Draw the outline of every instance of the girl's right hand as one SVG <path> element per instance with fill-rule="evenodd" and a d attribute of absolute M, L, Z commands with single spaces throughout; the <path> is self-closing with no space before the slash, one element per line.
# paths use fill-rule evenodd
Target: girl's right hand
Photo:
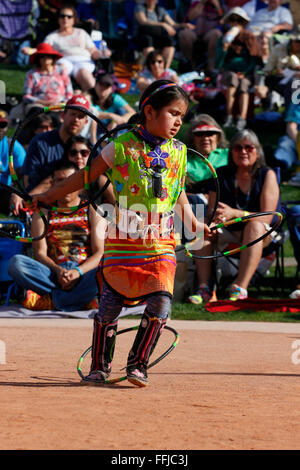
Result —
<path fill-rule="evenodd" d="M 14 215 L 17 216 L 18 216 L 20 211 L 24 206 L 24 201 L 21 197 L 16 194 L 12 194 L 11 196 L 10 203 L 10 208 Z"/>

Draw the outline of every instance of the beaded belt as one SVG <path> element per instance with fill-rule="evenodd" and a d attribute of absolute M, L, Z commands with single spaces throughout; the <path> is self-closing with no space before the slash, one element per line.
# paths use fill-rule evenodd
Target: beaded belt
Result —
<path fill-rule="evenodd" d="M 172 211 L 161 213 L 152 212 L 154 213 L 137 212 L 117 206 L 116 209 L 116 224 L 119 230 L 126 233 L 133 238 L 143 238 L 146 246 L 146 239 L 149 238 L 154 241 L 160 238 L 168 237 L 173 229 L 174 221 L 174 212 Z"/>

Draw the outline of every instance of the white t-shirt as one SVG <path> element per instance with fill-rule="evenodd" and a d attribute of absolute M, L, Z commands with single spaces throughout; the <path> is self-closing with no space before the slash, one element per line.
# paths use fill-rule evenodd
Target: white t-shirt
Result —
<path fill-rule="evenodd" d="M 56 50 L 64 56 L 78 56 L 90 58 L 91 55 L 88 49 L 94 48 L 95 45 L 89 34 L 84 30 L 80 28 L 74 28 L 73 34 L 64 36 L 60 34 L 58 30 L 51 33 L 46 37 L 44 41 L 52 46 Z"/>
<path fill-rule="evenodd" d="M 252 20 L 256 12 L 257 0 L 250 0 L 241 7 L 247 14 L 250 19 L 251 20 Z M 268 6 L 267 1 L 266 3 L 266 9 Z"/>
<path fill-rule="evenodd" d="M 277 25 L 285 22 L 293 25 L 293 19 L 290 11 L 285 7 L 280 6 L 271 12 L 267 7 L 257 11 L 251 21 L 248 27 L 249 30 L 254 32 L 269 31 L 273 27 Z"/>

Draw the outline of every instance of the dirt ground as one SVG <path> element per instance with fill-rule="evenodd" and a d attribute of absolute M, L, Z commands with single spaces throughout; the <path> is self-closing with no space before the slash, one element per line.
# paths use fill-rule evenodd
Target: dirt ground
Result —
<path fill-rule="evenodd" d="M 60 319 L 0 319 L 0 389 L 1 411 L 0 450 L 168 450 L 251 450 L 300 449 L 300 324 L 278 323 L 189 322 L 169 320 L 169 324 L 180 333 L 179 345 L 163 360 L 149 371 L 149 387 L 140 389 L 126 382 L 103 387 L 89 387 L 80 385 L 80 378 L 77 372 L 77 360 L 91 343 L 92 320 Z M 118 336 L 113 371 L 114 376 L 124 375 L 119 369 L 125 365 L 127 354 L 135 333 L 131 332 Z M 164 331 L 153 359 L 169 347 L 175 337 L 170 331 Z M 137 324 L 137 320 L 120 319 L 120 329 Z M 89 356 L 83 363 L 83 372 L 89 371 Z"/>

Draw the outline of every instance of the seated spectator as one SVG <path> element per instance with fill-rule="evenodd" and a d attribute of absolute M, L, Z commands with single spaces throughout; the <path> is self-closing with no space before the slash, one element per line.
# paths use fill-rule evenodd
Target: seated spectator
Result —
<path fill-rule="evenodd" d="M 223 13 L 220 1 L 218 0 L 197 0 L 192 2 L 186 13 L 185 20 L 195 24 L 195 29 L 187 28 L 185 27 L 178 32 L 179 46 L 182 53 L 190 62 L 193 68 L 199 65 L 198 60 L 199 51 L 203 53 L 203 49 L 205 48 L 207 56 L 207 69 L 210 71 L 214 71 L 216 49 L 218 40 L 222 33 L 220 26 L 220 19 Z M 200 40 L 204 42 L 204 48 L 199 44 L 197 44 Z"/>
<path fill-rule="evenodd" d="M 246 124 L 249 102 L 249 91 L 254 79 L 254 72 L 259 54 L 259 50 L 257 40 L 253 33 L 247 30 L 249 19 L 243 9 L 236 7 L 227 13 L 223 19 L 230 27 L 229 31 L 219 40 L 216 53 L 216 68 L 220 70 L 222 78 L 221 83 L 225 89 L 226 97 L 226 110 L 227 116 L 224 124 L 224 128 L 233 127 L 234 123 L 233 109 L 236 99 L 238 99 L 237 107 L 238 107 L 236 126 L 237 131 L 245 128 Z"/>
<path fill-rule="evenodd" d="M 298 153 L 297 146 L 299 140 L 300 120 L 300 104 L 291 103 L 286 114 L 285 120 L 286 124 L 286 134 L 279 138 L 277 147 L 274 153 L 274 159 L 278 162 L 278 166 L 279 166 L 285 170 L 290 169 L 294 166 L 299 170 L 300 162 L 300 157 Z M 287 184 L 294 186 L 300 186 L 300 176 L 299 172 L 289 180 Z"/>
<path fill-rule="evenodd" d="M 56 127 L 52 117 L 50 114 L 40 114 L 35 118 L 30 121 L 28 125 L 20 133 L 18 137 L 19 141 L 26 150 L 28 149 L 28 146 L 31 140 L 34 136 L 43 132 L 51 131 Z"/>
<path fill-rule="evenodd" d="M 73 95 L 73 89 L 70 78 L 64 66 L 55 63 L 63 56 L 47 43 L 42 43 L 37 46 L 36 52 L 30 56 L 30 63 L 34 65 L 34 69 L 27 72 L 23 92 L 23 101 L 29 105 L 44 107 L 57 104 L 61 102 L 67 102 Z M 25 114 L 28 113 L 27 105 Z"/>
<path fill-rule="evenodd" d="M 8 186 L 12 186 L 12 180 L 10 171 L 9 166 L 9 153 L 10 139 L 7 138 L 7 134 L 9 122 L 7 111 L 0 109 L 0 182 Z M 13 157 L 14 167 L 17 173 L 20 174 L 26 156 L 26 152 L 22 145 L 16 140 L 14 147 L 13 153 Z M 10 193 L 6 189 L 0 188 L 0 212 L 6 215 L 10 214 Z"/>
<path fill-rule="evenodd" d="M 65 102 L 73 96 L 73 89 L 71 81 L 66 69 L 62 64 L 57 64 L 57 61 L 63 56 L 46 43 L 42 43 L 37 46 L 36 52 L 30 56 L 30 63 L 35 66 L 27 72 L 24 85 L 22 103 L 13 108 L 10 113 L 10 120 L 23 119 L 31 110 L 35 112 L 46 106 L 55 105 L 61 102 Z"/>
<path fill-rule="evenodd" d="M 61 161 L 64 162 L 71 162 L 76 165 L 77 169 L 81 169 L 85 167 L 88 161 L 89 156 L 93 146 L 90 140 L 79 135 L 76 135 L 69 138 L 65 145 L 64 153 L 63 153 Z M 53 175 L 49 175 L 34 188 L 29 194 L 36 194 L 47 191 L 53 185 Z M 104 192 L 101 201 L 96 200 L 97 204 L 104 202 L 113 205 L 116 203 L 113 194 L 112 186 L 110 185 Z M 106 183 L 107 179 L 106 175 L 101 175 L 97 181 L 90 183 L 96 191 Z M 86 197 L 86 191 L 83 191 L 83 197 Z"/>
<path fill-rule="evenodd" d="M 291 103 L 292 94 L 295 89 L 293 85 L 294 80 L 300 78 L 300 25 L 298 25 L 285 39 L 274 46 L 271 51 L 267 64 L 264 66 L 263 71 L 267 76 L 265 82 L 270 92 L 275 91 L 284 97 L 286 111 Z"/>
<path fill-rule="evenodd" d="M 245 1 L 247 2 L 242 5 L 243 10 L 245 10 L 247 14 L 250 19 L 250 23 L 254 17 L 257 11 L 263 8 L 267 8 L 268 6 L 268 0 L 251 0 L 249 1 Z"/>
<path fill-rule="evenodd" d="M 268 0 L 268 7 L 266 8 L 259 9 L 251 20 L 249 26 L 248 25 L 249 30 L 257 34 L 263 33 L 270 36 L 276 33 L 280 33 L 284 31 L 288 31 L 292 30 L 293 26 L 293 19 L 291 13 L 288 8 L 280 5 L 281 0 Z"/>
<path fill-rule="evenodd" d="M 224 132 L 218 123 L 210 116 L 206 114 L 199 114 L 193 119 L 188 130 L 185 138 L 185 142 L 188 148 L 194 149 L 208 159 L 215 169 L 228 164 L 228 144 Z M 200 157 L 193 153 L 188 152 L 186 182 L 186 193 L 189 201 L 193 207 L 196 204 L 207 204 L 208 191 L 207 184 L 212 175 L 210 170 Z"/>
<path fill-rule="evenodd" d="M 53 171 L 54 166 L 58 160 L 61 160 L 64 152 L 65 145 L 69 138 L 75 135 L 79 135 L 81 131 L 87 123 L 87 117 L 82 111 L 75 109 L 67 109 L 62 114 L 62 124 L 57 128 L 51 131 L 42 133 L 34 137 L 31 141 L 28 148 L 26 158 L 22 170 L 25 188 L 29 191 L 33 190 L 43 179 L 49 176 Z M 79 106 L 88 110 L 90 106 L 88 100 L 84 97 L 80 95 L 74 95 L 67 103 L 67 105 Z M 18 215 L 20 210 L 23 206 L 23 200 L 16 195 L 12 195 L 11 202 L 14 215 Z"/>
<path fill-rule="evenodd" d="M 76 135 L 69 138 L 64 147 L 64 152 L 62 156 L 61 161 L 66 162 L 70 161 L 76 165 L 77 169 L 85 168 L 89 155 L 92 148 L 91 142 L 87 139 L 79 135 Z M 53 182 L 53 174 L 50 174 L 40 182 L 34 189 L 30 191 L 30 194 L 36 194 L 41 193 L 48 190 L 52 186 Z"/>
<path fill-rule="evenodd" d="M 158 50 L 154 50 L 148 54 L 145 65 L 146 66 L 142 72 L 140 72 L 136 82 L 137 87 L 141 95 L 145 89 L 154 81 L 162 78 L 174 81 L 175 83 L 179 83 L 179 78 L 175 70 L 170 69 L 166 69 L 166 62 L 162 52 Z"/>
<path fill-rule="evenodd" d="M 196 27 L 190 23 L 178 23 L 173 20 L 164 8 L 157 5 L 158 1 L 156 0 L 145 0 L 145 4 L 138 4 L 135 8 L 134 12 L 135 24 L 135 30 L 134 34 L 136 43 L 142 51 L 145 59 L 150 52 L 155 49 L 160 49 L 165 57 L 166 65 L 166 69 L 170 68 L 175 52 L 175 39 L 177 34 L 177 30 L 182 27 L 193 29 Z"/>
<path fill-rule="evenodd" d="M 44 41 L 49 44 L 63 56 L 58 63 L 65 65 L 68 74 L 74 78 L 80 87 L 82 91 L 86 91 L 95 87 L 95 83 L 93 73 L 95 69 L 95 60 L 103 58 L 103 53 L 97 49 L 89 34 L 82 29 L 74 26 L 77 20 L 76 9 L 72 6 L 63 6 L 59 11 L 58 17 L 59 29 L 47 35 Z M 29 54 L 37 51 L 34 48 L 25 48 L 24 52 Z M 112 54 L 109 50 L 104 54 Z"/>
<path fill-rule="evenodd" d="M 261 146 L 255 133 L 250 130 L 246 129 L 234 135 L 230 143 L 228 159 L 228 165 L 217 169 L 220 186 L 220 201 L 214 219 L 213 224 L 222 222 L 253 213 L 267 211 L 274 211 L 279 209 L 280 202 L 279 197 L 279 188 L 275 172 L 265 165 L 264 154 Z M 246 244 L 263 235 L 272 222 L 272 215 L 250 219 L 245 223 L 229 226 L 224 229 L 218 229 L 216 236 L 206 241 L 198 254 L 202 256 L 210 256 L 217 242 L 218 251 L 224 251 L 228 243 Z M 237 277 L 229 290 L 229 300 L 245 299 L 248 295 L 247 289 L 261 259 L 263 247 L 270 243 L 265 239 L 240 252 L 240 261 Z M 198 303 L 214 300 L 211 283 L 212 273 L 212 266 L 211 259 L 202 259 L 197 266 L 197 272 L 199 287 L 197 291 Z M 208 215 L 213 208 L 216 195 L 213 183 L 209 193 Z"/>
<path fill-rule="evenodd" d="M 129 118 L 135 114 L 135 111 L 122 96 L 116 93 L 116 84 L 113 78 L 110 74 L 97 74 L 95 89 L 97 97 L 93 107 L 96 111 L 97 116 L 109 130 L 121 124 L 127 123 Z M 102 134 L 102 132 L 96 121 L 91 121 L 90 139 L 94 145 Z"/>
<path fill-rule="evenodd" d="M 22 52 L 23 47 L 29 47 L 31 42 L 35 40 L 36 35 L 37 23 L 40 14 L 38 2 L 34 0 L 1 0 L 0 5 L 0 47 L 4 53 L 8 62 L 19 65 L 21 67 L 28 67 L 29 57 Z"/>
<path fill-rule="evenodd" d="M 26 298 L 23 302 L 23 306 L 32 310 L 59 310 L 68 312 L 80 309 L 97 308 L 98 286 L 96 280 L 98 265 L 103 253 L 104 240 L 98 236 L 99 227 L 107 222 L 97 216 L 92 207 L 85 207 L 72 214 L 61 214 L 51 211 L 46 211 L 49 224 L 47 236 L 38 241 L 33 242 L 34 259 L 24 255 L 14 255 L 10 261 L 8 269 L 10 276 L 22 287 L 27 290 Z M 76 172 L 76 167 L 72 162 L 60 163 L 53 172 L 53 183 L 57 184 Z M 77 191 L 56 202 L 58 207 L 72 207 L 80 204 L 79 192 Z M 43 231 L 43 221 L 35 211 L 32 221 L 31 232 L 33 237 L 37 236 Z"/>

